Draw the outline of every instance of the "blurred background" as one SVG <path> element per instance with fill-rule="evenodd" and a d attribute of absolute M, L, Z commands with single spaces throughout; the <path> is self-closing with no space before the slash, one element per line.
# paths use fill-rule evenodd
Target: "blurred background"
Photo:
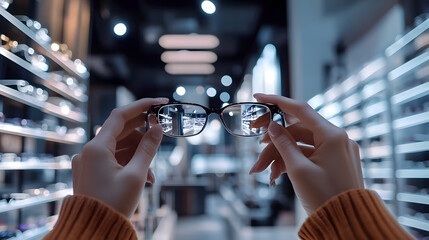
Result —
<path fill-rule="evenodd" d="M 172 101 L 197 103 L 210 108 L 220 108 L 236 102 L 255 101 L 252 95 L 258 92 L 283 95 L 307 102 L 328 120 L 347 131 L 349 137 L 359 143 L 366 187 L 377 191 L 397 220 L 417 239 L 429 239 L 429 59 L 429 2 L 424 0 L 401 1 L 397 0 L 282 0 L 185 0 L 181 1 L 165 0 L 0 0 L 0 239 L 40 239 L 52 228 L 64 197 L 72 193 L 71 156 L 79 152 L 84 144 L 93 137 L 113 109 L 144 97 L 167 97 Z M 256 174 L 247 174 L 265 145 L 258 143 L 261 137 L 247 138 L 233 136 L 224 129 L 218 116 L 211 115 L 204 131 L 197 136 L 184 138 L 165 137 L 152 165 L 157 180 L 154 185 L 148 184 L 132 221 L 141 239 L 298 239 L 297 232 L 307 216 L 297 200 L 286 173 L 276 181 L 277 187 L 269 187 L 269 170 Z"/>

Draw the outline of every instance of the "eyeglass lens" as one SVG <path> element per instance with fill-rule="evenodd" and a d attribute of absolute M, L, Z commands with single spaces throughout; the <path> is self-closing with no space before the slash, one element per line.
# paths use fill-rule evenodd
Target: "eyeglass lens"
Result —
<path fill-rule="evenodd" d="M 271 115 L 270 109 L 267 106 L 258 104 L 237 104 L 226 107 L 221 114 L 226 128 L 232 133 L 236 135 L 245 136 L 259 135 L 263 134 L 267 131 L 269 123 L 270 123 Z"/>
<path fill-rule="evenodd" d="M 189 136 L 197 134 L 201 132 L 206 122 L 207 118 L 207 113 L 204 108 L 198 106 L 186 104 L 174 104 L 161 107 L 158 113 L 158 121 L 161 125 L 164 133 L 171 136 Z"/>
<path fill-rule="evenodd" d="M 187 104 L 170 104 L 160 108 L 158 114 L 158 121 L 161 125 L 164 133 L 167 135 L 178 137 L 190 136 L 198 134 L 203 130 L 208 118 L 208 114 L 205 109 L 199 106 Z M 241 136 L 251 136 L 262 135 L 267 131 L 271 116 L 270 110 L 267 106 L 259 104 L 237 104 L 226 107 L 220 114 L 226 129 L 233 134 Z"/>

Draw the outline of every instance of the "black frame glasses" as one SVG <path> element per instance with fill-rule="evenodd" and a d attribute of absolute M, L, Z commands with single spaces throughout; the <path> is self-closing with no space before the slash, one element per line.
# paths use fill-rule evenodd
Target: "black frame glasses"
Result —
<path fill-rule="evenodd" d="M 264 116 L 268 113 L 270 113 L 270 121 L 274 121 L 274 117 L 277 113 L 281 118 L 281 122 L 284 127 L 286 125 L 284 114 L 276 105 L 264 103 L 252 102 L 243 102 L 230 104 L 224 107 L 220 108 L 210 108 L 203 106 L 199 104 L 182 102 L 170 102 L 172 103 L 152 105 L 147 113 L 146 130 L 150 129 L 151 116 L 156 116 L 156 123 L 163 124 L 160 120 L 161 110 L 167 107 L 171 107 L 181 105 L 191 106 L 196 107 L 200 107 L 204 112 L 200 114 L 203 115 L 204 120 L 202 128 L 196 133 L 191 134 L 187 135 L 181 134 L 170 134 L 164 131 L 164 126 L 163 129 L 163 134 L 172 137 L 189 137 L 197 135 L 201 133 L 205 128 L 207 124 L 210 114 L 214 113 L 218 115 L 223 125 L 227 131 L 231 134 L 235 136 L 248 137 L 252 137 L 264 135 L 268 131 L 267 127 L 261 132 L 249 134 L 238 134 L 233 132 L 225 121 L 223 113 L 230 109 L 239 105 L 252 105 L 248 108 L 255 106 L 261 106 L 265 107 L 268 111 L 264 114 L 258 117 Z M 269 125 L 267 123 L 266 127 Z"/>

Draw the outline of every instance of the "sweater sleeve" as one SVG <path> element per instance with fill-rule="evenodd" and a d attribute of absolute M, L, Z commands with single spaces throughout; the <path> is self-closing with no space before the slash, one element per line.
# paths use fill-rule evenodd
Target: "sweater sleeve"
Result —
<path fill-rule="evenodd" d="M 130 222 L 121 214 L 109 206 L 96 199 L 83 195 L 73 195 L 65 198 L 61 208 L 58 221 L 51 232 L 45 236 L 44 240 L 57 239 L 137 239 L 135 231 Z"/>
<path fill-rule="evenodd" d="M 363 189 L 358 190 L 351 190 L 343 193 L 335 197 L 322 206 L 309 217 L 302 226 L 298 234 L 301 239 L 345 239 L 349 240 L 356 239 L 392 239 L 413 239 L 398 223 L 390 213 L 376 193 L 372 191 Z"/>

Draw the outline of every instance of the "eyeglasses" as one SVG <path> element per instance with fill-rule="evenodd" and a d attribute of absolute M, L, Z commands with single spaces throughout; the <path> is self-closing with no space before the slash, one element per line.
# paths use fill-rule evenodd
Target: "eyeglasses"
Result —
<path fill-rule="evenodd" d="M 235 136 L 251 137 L 263 135 L 268 131 L 268 127 L 271 121 L 274 120 L 274 116 L 280 115 L 282 125 L 285 126 L 284 113 L 276 106 L 271 104 L 247 102 L 242 102 L 229 105 L 220 109 L 210 108 L 197 104 L 189 103 L 173 103 L 153 105 L 147 113 L 146 129 L 150 129 L 151 116 L 156 116 L 156 122 L 160 124 L 165 135 L 173 137 L 187 137 L 194 136 L 202 132 L 206 126 L 209 115 L 213 113 L 218 114 L 224 126 L 229 133 Z"/>

